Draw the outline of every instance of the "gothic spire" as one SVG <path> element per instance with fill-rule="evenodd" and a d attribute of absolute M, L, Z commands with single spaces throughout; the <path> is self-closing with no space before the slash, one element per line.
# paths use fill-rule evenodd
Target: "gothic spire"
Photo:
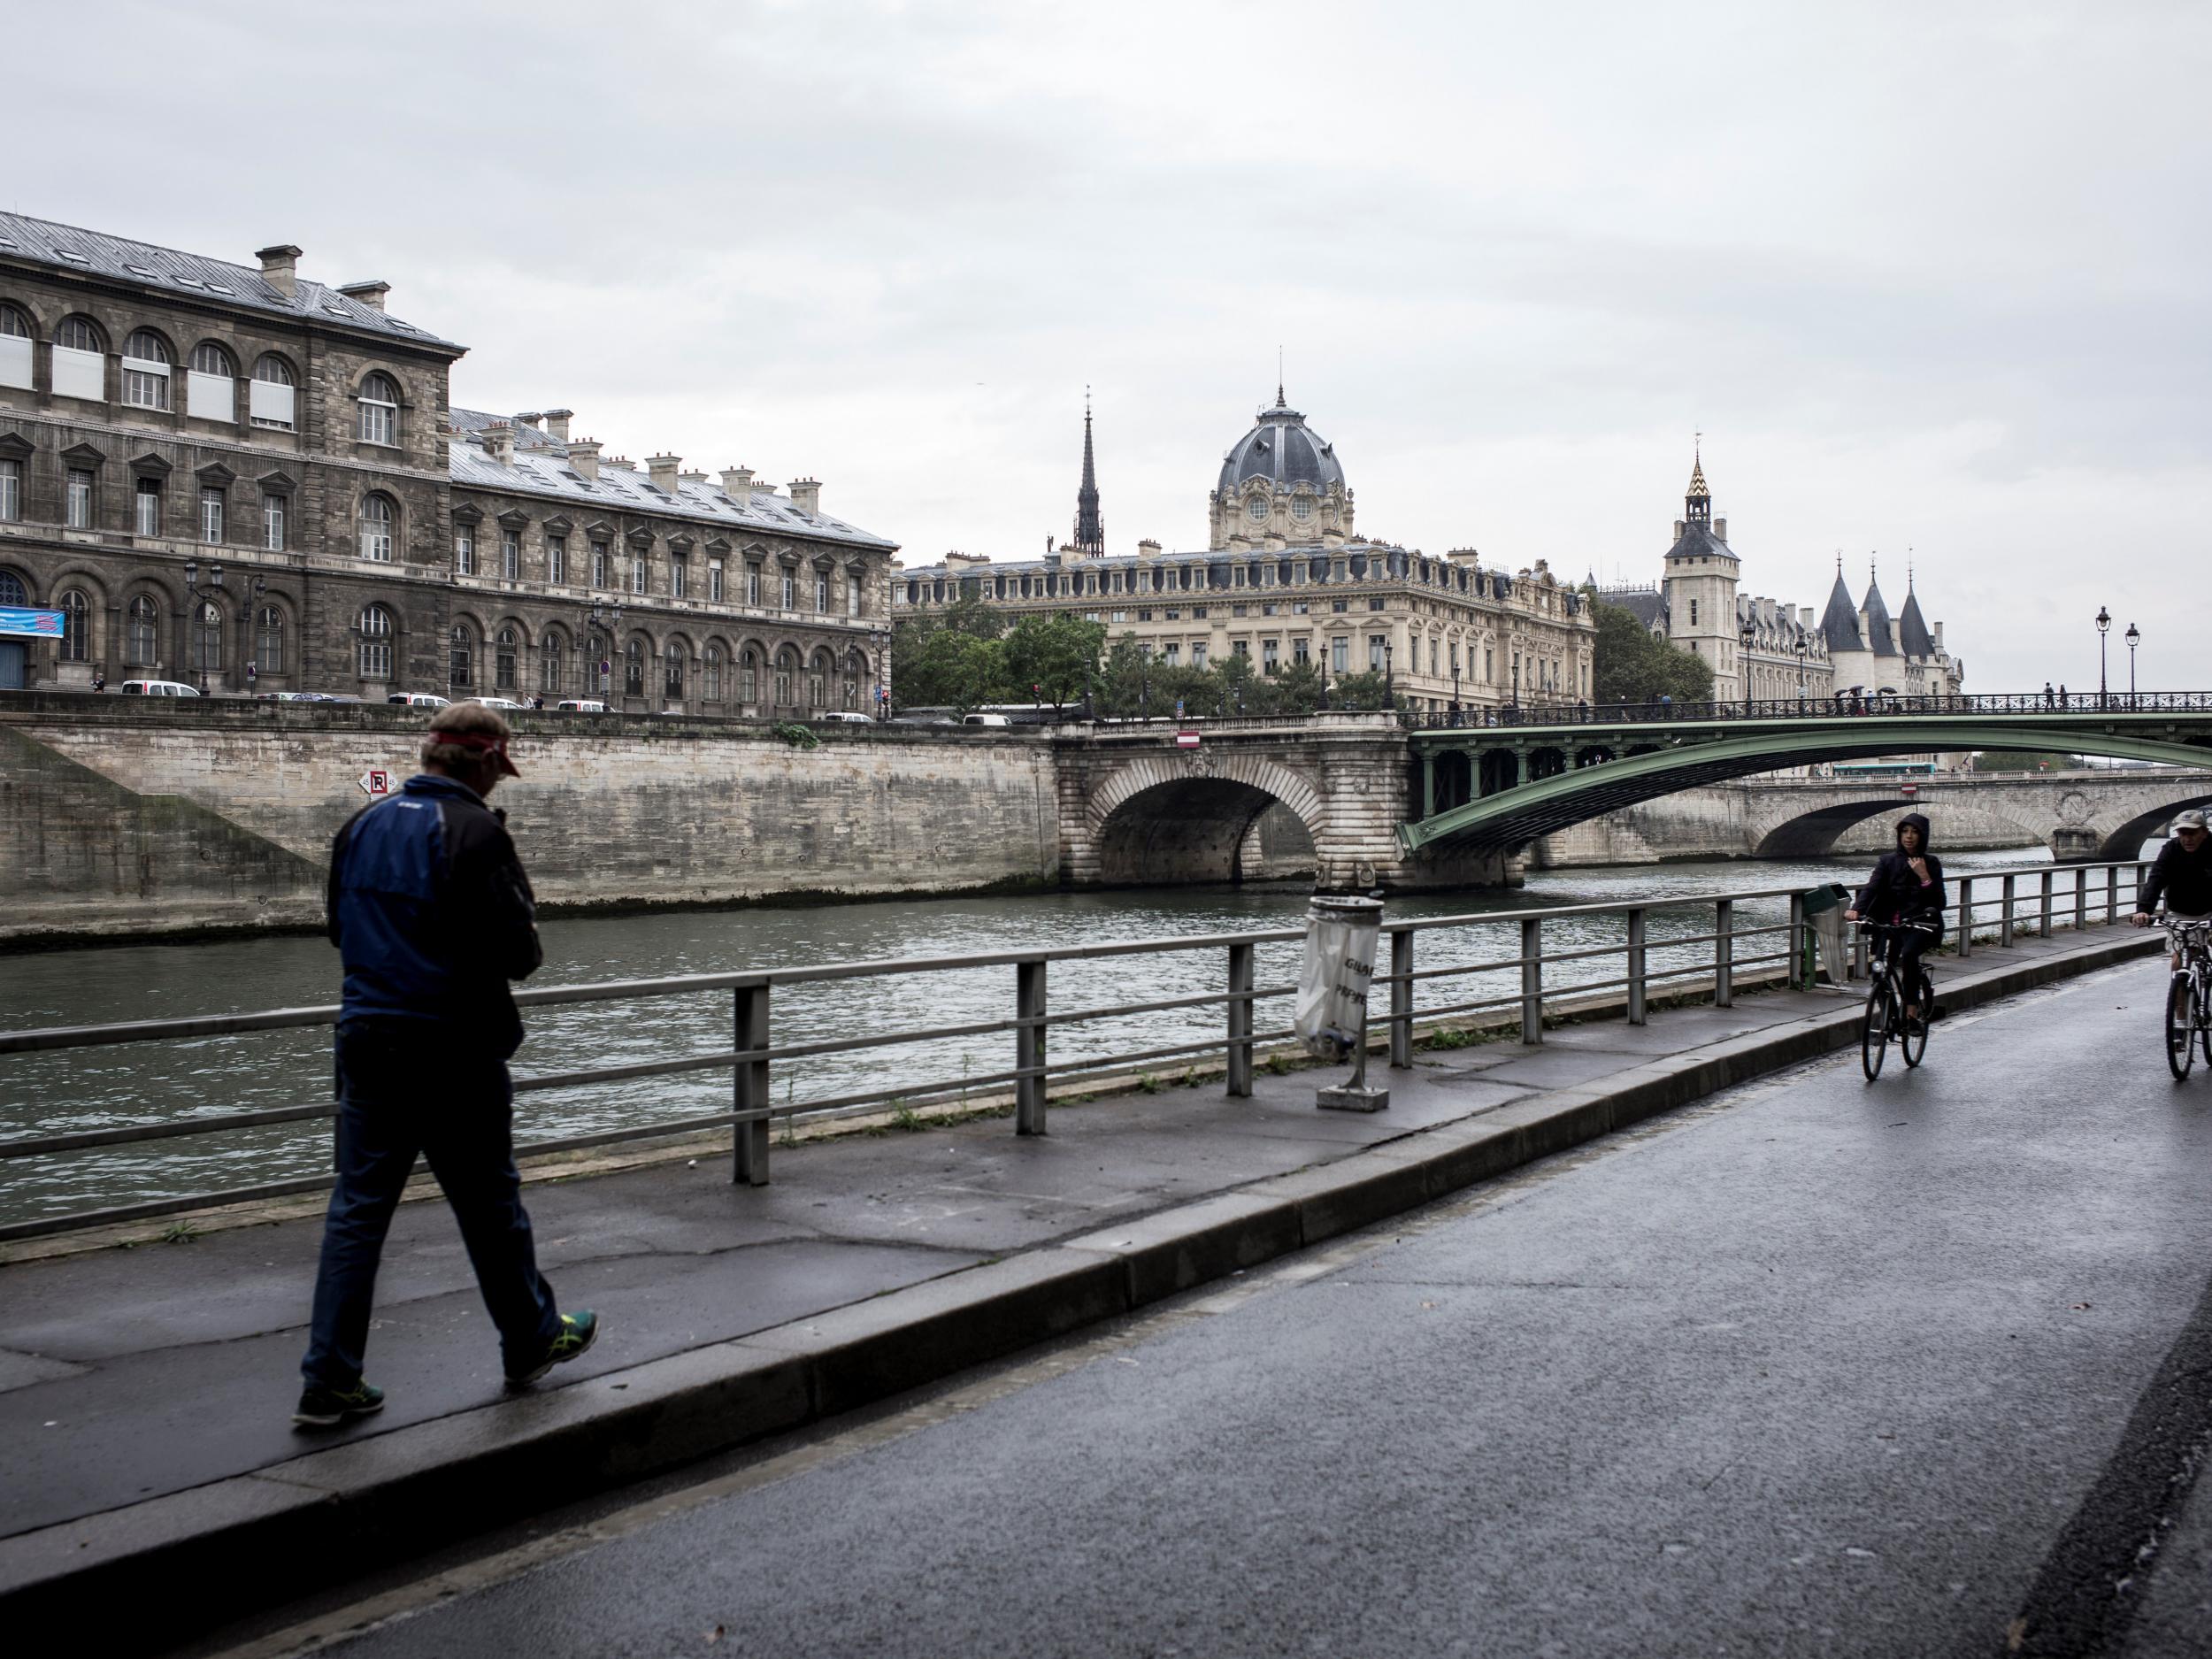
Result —
<path fill-rule="evenodd" d="M 1709 490 L 1701 470 L 1701 433 L 1694 453 L 1694 468 L 1686 498 L 1686 518 L 1693 524 L 1706 525 L 1710 523 L 1711 504 Z"/>
<path fill-rule="evenodd" d="M 1099 494 L 1095 480 L 1089 391 L 1087 388 L 1082 469 L 1073 533 L 1068 546 L 1079 554 L 1102 555 L 1105 549 Z"/>

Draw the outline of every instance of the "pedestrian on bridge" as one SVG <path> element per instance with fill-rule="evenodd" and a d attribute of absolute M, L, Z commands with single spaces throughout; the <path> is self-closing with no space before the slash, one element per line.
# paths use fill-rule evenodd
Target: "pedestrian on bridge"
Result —
<path fill-rule="evenodd" d="M 472 701 L 440 710 L 421 747 L 422 772 L 351 818 L 334 839 L 327 879 L 327 934 L 342 953 L 345 977 L 336 1039 L 336 1180 L 328 1208 L 296 1425 L 326 1428 L 381 1409 L 384 1393 L 363 1379 L 363 1363 L 380 1251 L 396 1205 L 419 1155 L 426 1157 L 458 1223 L 483 1298 L 500 1333 L 509 1385 L 524 1386 L 591 1347 L 598 1322 L 589 1310 L 562 1315 L 538 1266 L 511 1149 L 511 1086 L 506 1064 L 524 1036 L 508 981 L 526 977 L 542 963 L 533 895 L 503 821 L 485 799 L 503 778 L 519 775 L 507 752 L 511 732 L 499 713 Z"/>

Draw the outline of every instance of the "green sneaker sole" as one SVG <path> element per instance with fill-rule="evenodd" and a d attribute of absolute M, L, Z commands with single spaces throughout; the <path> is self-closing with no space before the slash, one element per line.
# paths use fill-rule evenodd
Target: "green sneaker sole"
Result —
<path fill-rule="evenodd" d="M 557 1365 L 574 1360 L 588 1351 L 595 1342 L 599 1326 L 596 1317 L 580 1339 L 571 1342 L 566 1334 L 556 1340 L 550 1350 L 540 1363 L 525 1373 L 509 1375 L 506 1379 L 509 1387 L 517 1388 L 526 1386 L 543 1378 Z"/>

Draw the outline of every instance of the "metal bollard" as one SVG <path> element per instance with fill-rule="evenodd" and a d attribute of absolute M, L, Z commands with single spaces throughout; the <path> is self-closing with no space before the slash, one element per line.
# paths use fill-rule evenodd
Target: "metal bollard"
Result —
<path fill-rule="evenodd" d="M 1026 1073 L 1017 1079 L 1017 1133 L 1022 1136 L 1047 1134 L 1047 1086 L 1042 1071 L 1046 1057 L 1047 962 L 1040 958 L 1017 962 L 1017 1018 L 1024 1022 L 1017 1027 L 1017 1069 Z"/>
<path fill-rule="evenodd" d="M 1228 1002 L 1226 1005 L 1227 1065 L 1226 1094 L 1237 1098 L 1249 1097 L 1253 1092 L 1253 1056 L 1254 1006 L 1249 995 L 1255 987 L 1255 947 L 1248 942 L 1228 946 Z"/>
<path fill-rule="evenodd" d="M 1786 949 L 1787 953 L 1786 968 L 1788 982 L 1793 988 L 1809 991 L 1813 988 L 1813 971 L 1808 960 L 1812 943 L 1808 932 L 1809 926 L 1803 897 L 1798 893 L 1790 896 Z"/>
<path fill-rule="evenodd" d="M 1541 1043 L 1541 918 L 1524 917 L 1520 923 L 1522 972 L 1521 1008 L 1521 1041 L 1529 1046 Z"/>
<path fill-rule="evenodd" d="M 772 1098 L 769 1060 L 765 1056 L 735 1064 L 733 1108 L 741 1119 L 734 1125 L 733 1183 L 760 1187 L 770 1183 L 771 1122 L 766 1114 Z M 771 986 L 764 981 L 757 985 L 736 987 L 733 991 L 733 1048 L 740 1052 L 765 1049 L 770 1046 Z M 763 1115 L 749 1120 L 745 1115 L 756 1112 Z"/>
<path fill-rule="evenodd" d="M 1414 987 L 1411 979 L 1415 956 L 1414 933 L 1409 928 L 1391 933 L 1391 1011 L 1389 1064 L 1394 1069 L 1409 1069 L 1412 1064 Z"/>
<path fill-rule="evenodd" d="M 1715 928 L 1715 978 L 1714 1005 L 1717 1008 L 1732 1007 L 1733 1001 L 1732 974 L 1733 962 L 1733 935 L 1732 901 L 1722 898 L 1716 901 Z"/>
<path fill-rule="evenodd" d="M 1640 1025 L 1647 1023 L 1647 911 L 1641 907 L 1631 907 L 1628 911 L 1627 974 L 1627 1024 Z"/>
<path fill-rule="evenodd" d="M 1972 881 L 1971 878 L 1962 878 L 1959 884 L 1960 893 L 1959 903 L 1960 916 L 1958 954 L 1962 959 L 1970 957 L 1973 943 L 1973 916 Z M 2010 913 L 2008 904 L 2007 916 Z"/>
<path fill-rule="evenodd" d="M 2001 920 L 1999 943 L 2003 948 L 2011 948 L 2015 942 L 2016 876 L 2008 874 L 2002 878 L 2002 901 L 2003 910 Z"/>
<path fill-rule="evenodd" d="M 2074 926 L 2077 932 L 2085 931 L 2087 925 L 2087 869 L 2078 866 L 2075 872 L 2075 916 Z"/>
<path fill-rule="evenodd" d="M 2044 872 L 2040 879 L 2039 937 L 2047 941 L 2052 936 L 2055 872 Z"/>
<path fill-rule="evenodd" d="M 2106 926 L 2114 926 L 2118 922 L 2118 865 L 2107 865 L 2106 875 Z"/>

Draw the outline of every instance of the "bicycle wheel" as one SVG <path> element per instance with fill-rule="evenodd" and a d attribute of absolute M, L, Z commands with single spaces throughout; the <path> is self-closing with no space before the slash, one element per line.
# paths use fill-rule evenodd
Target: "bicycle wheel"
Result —
<path fill-rule="evenodd" d="M 2170 1071 L 2177 1080 L 2185 1080 L 2194 1063 L 2195 1041 L 2193 987 L 2189 975 L 2177 973 L 2171 978 L 2166 1012 L 2166 1053 Z"/>
<path fill-rule="evenodd" d="M 1921 972 L 1918 976 L 1916 1007 L 1921 1010 L 1916 1025 L 1905 1020 L 1901 1009 L 1898 1020 L 1901 1029 L 1901 1051 L 1909 1069 L 1917 1067 L 1921 1063 L 1927 1043 L 1929 1013 L 1932 1006 L 1932 987 L 1926 975 Z"/>
<path fill-rule="evenodd" d="M 1881 1071 L 1888 1042 L 1893 1006 L 1887 976 L 1876 978 L 1869 992 L 1863 1020 L 1862 1042 L 1863 1069 L 1869 1082 L 1878 1079 Z"/>

